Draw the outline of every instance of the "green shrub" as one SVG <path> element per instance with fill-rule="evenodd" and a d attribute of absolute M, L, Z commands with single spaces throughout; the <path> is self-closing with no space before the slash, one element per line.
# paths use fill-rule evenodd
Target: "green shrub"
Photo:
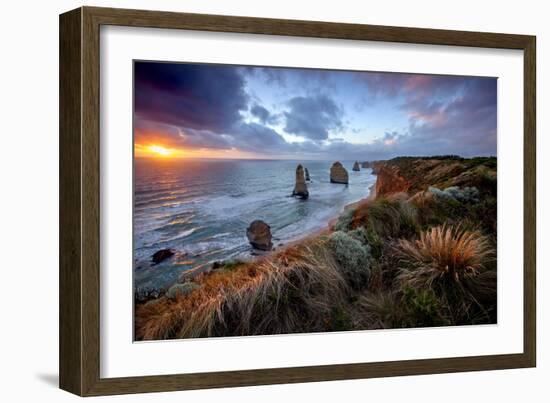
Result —
<path fill-rule="evenodd" d="M 341 307 L 334 307 L 331 312 L 329 329 L 327 330 L 334 331 L 347 331 L 352 329 L 352 323 L 351 318 L 349 313 Z"/>
<path fill-rule="evenodd" d="M 465 187 L 461 189 L 457 186 L 452 186 L 441 190 L 435 187 L 429 187 L 428 191 L 434 194 L 436 198 L 448 200 L 450 199 L 455 200 L 461 202 L 477 202 L 479 199 L 479 190 L 475 187 Z"/>
<path fill-rule="evenodd" d="M 358 240 L 347 233 L 340 231 L 336 231 L 329 236 L 328 243 L 329 249 L 349 282 L 354 288 L 359 288 L 367 283 L 370 276 L 370 268 L 371 260 L 370 247 L 368 244 L 364 245 Z"/>
<path fill-rule="evenodd" d="M 348 235 L 362 243 L 363 245 L 367 245 L 369 243 L 368 240 L 368 234 L 367 230 L 363 227 L 359 227 L 361 228 L 358 228 L 348 232 Z"/>
<path fill-rule="evenodd" d="M 416 207 L 403 198 L 380 198 L 368 205 L 367 218 L 366 226 L 376 233 L 380 238 L 401 237 L 409 237 L 417 234 L 419 230 L 418 217 Z"/>
<path fill-rule="evenodd" d="M 354 213 L 354 210 L 350 208 L 351 209 L 346 209 L 338 218 L 336 223 L 334 226 L 334 230 L 337 231 L 346 231 L 350 228 Z"/>
<path fill-rule="evenodd" d="M 404 318 L 404 323 L 405 327 L 428 327 L 449 325 L 450 321 L 445 317 L 445 308 L 432 290 L 417 290 L 410 288 L 406 288 L 403 293 L 402 301 L 405 313 Z"/>

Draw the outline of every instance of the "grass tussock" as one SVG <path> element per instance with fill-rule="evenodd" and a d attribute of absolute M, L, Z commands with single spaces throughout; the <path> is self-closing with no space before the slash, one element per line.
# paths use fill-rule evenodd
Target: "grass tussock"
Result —
<path fill-rule="evenodd" d="M 395 252 L 399 259 L 399 270 L 396 280 L 402 290 L 415 293 L 416 297 L 422 297 L 422 292 L 430 292 L 447 307 L 453 323 L 458 322 L 471 314 L 477 308 L 483 309 L 482 303 L 491 292 L 497 288 L 493 281 L 497 279 L 488 268 L 494 258 L 495 252 L 488 237 L 484 236 L 478 231 L 469 230 L 459 227 L 444 225 L 435 227 L 421 233 L 419 239 L 413 240 L 402 239 L 397 242 Z"/>

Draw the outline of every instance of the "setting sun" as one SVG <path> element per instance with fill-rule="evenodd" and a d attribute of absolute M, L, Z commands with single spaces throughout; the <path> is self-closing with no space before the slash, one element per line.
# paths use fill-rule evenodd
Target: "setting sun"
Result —
<path fill-rule="evenodd" d="M 158 145 L 152 145 L 148 147 L 148 150 L 155 154 L 156 154 L 160 156 L 169 156 L 172 154 L 172 150 L 166 148 Z"/>

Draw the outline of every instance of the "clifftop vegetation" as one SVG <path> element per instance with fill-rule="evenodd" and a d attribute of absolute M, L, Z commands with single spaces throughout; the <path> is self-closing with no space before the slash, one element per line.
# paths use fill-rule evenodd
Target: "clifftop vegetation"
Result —
<path fill-rule="evenodd" d="M 457 156 L 436 157 L 403 157 L 371 163 L 377 177 L 376 199 L 363 201 L 345 210 L 330 230 L 251 261 L 235 261 L 218 263 L 209 271 L 145 303 L 136 301 L 135 335 L 138 340 L 217 336 L 293 333 L 496 323 L 496 195 L 497 191 L 496 158 L 465 159 Z"/>

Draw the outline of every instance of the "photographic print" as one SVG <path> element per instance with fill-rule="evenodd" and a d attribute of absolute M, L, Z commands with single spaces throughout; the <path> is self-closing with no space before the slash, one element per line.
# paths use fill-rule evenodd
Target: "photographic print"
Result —
<path fill-rule="evenodd" d="M 429 327 L 495 324 L 497 316 L 497 78 L 465 76 L 147 61 L 134 61 L 133 291 L 134 299 L 134 337 L 135 341 Z"/>

